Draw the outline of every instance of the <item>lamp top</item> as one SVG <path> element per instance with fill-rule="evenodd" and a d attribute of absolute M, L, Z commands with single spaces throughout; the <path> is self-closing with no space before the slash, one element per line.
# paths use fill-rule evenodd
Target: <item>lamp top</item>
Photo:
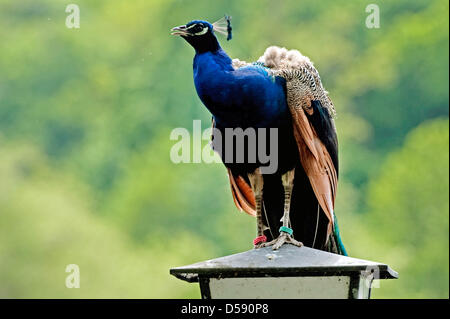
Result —
<path fill-rule="evenodd" d="M 307 247 L 298 247 L 288 244 L 275 251 L 270 247 L 254 249 L 248 251 L 180 267 L 170 269 L 170 274 L 180 279 L 190 282 L 197 282 L 199 276 L 210 278 L 251 277 L 278 277 L 329 276 L 354 275 L 365 271 L 376 273 L 378 279 L 391 279 L 398 278 L 398 274 L 387 265 L 379 263 L 335 254 Z"/>

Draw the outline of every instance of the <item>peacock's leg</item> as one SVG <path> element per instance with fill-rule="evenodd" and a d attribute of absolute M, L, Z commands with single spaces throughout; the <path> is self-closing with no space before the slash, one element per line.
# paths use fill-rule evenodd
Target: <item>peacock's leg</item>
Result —
<path fill-rule="evenodd" d="M 282 219 L 282 227 L 280 227 L 280 233 L 279 237 L 272 241 L 263 245 L 264 246 L 268 246 L 273 245 L 273 250 L 279 249 L 283 244 L 288 243 L 301 247 L 303 244 L 293 238 L 293 231 L 290 227 L 290 220 L 289 216 L 291 199 L 292 192 L 295 173 L 295 169 L 291 170 L 282 175 L 282 182 L 284 189 L 284 213 Z"/>
<path fill-rule="evenodd" d="M 255 202 L 257 225 L 257 236 L 253 242 L 254 244 L 254 248 L 259 248 L 265 243 L 267 239 L 263 233 L 266 227 L 264 225 L 262 219 L 262 208 L 263 186 L 263 177 L 258 167 L 253 173 L 249 173 L 248 176 L 253 191 L 255 196 Z"/>

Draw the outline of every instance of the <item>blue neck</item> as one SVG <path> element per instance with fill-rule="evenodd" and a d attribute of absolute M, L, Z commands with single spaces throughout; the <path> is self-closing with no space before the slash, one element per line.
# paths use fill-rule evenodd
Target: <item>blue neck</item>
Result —
<path fill-rule="evenodd" d="M 202 36 L 183 36 L 183 37 L 195 50 L 197 55 L 198 54 L 199 54 L 207 52 L 215 52 L 219 50 L 222 50 L 218 41 L 214 34 L 211 32 L 209 32 Z"/>
<path fill-rule="evenodd" d="M 233 70 L 231 58 L 220 47 L 214 52 L 209 51 L 195 54 L 193 65 L 194 77 L 194 81 L 199 97 L 215 118 L 216 117 L 221 117 L 228 108 L 226 104 L 228 98 L 227 98 L 221 94 L 229 81 L 231 80 L 229 72 Z"/>

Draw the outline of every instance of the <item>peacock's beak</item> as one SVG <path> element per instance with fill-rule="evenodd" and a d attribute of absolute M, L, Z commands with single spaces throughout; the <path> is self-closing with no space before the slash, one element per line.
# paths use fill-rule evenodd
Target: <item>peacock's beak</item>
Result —
<path fill-rule="evenodd" d="M 180 25 L 182 26 L 178 26 L 171 29 L 171 35 L 188 36 L 191 34 L 187 31 L 186 25 Z"/>

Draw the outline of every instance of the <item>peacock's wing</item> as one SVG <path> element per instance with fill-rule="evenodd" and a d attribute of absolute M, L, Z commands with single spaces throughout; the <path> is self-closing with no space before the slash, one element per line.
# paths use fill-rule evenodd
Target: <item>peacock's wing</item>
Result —
<path fill-rule="evenodd" d="M 235 204 L 240 211 L 243 211 L 252 216 L 256 216 L 256 210 L 255 197 L 251 187 L 247 179 L 239 175 L 235 176 L 230 169 L 227 169 L 229 179 L 231 188 L 231 191 Z M 213 117 L 212 122 L 212 128 L 215 129 L 215 122 Z M 213 142 L 214 132 L 211 137 L 211 141 Z"/>
<path fill-rule="evenodd" d="M 238 175 L 239 176 L 234 176 L 230 169 L 228 169 L 228 174 L 231 187 L 232 194 L 235 204 L 239 210 L 243 211 L 252 216 L 256 216 L 256 210 L 255 197 L 250 185 L 242 176 Z"/>
<path fill-rule="evenodd" d="M 283 77 L 286 81 L 287 102 L 292 115 L 294 135 L 299 149 L 301 163 L 309 179 L 315 195 L 321 208 L 325 213 L 329 221 L 327 231 L 327 241 L 334 228 L 334 208 L 338 179 L 338 146 L 333 117 L 335 108 L 323 87 L 318 73 L 309 59 L 295 50 L 288 51 L 283 48 L 269 47 L 259 61 L 269 68 L 274 75 Z"/>

